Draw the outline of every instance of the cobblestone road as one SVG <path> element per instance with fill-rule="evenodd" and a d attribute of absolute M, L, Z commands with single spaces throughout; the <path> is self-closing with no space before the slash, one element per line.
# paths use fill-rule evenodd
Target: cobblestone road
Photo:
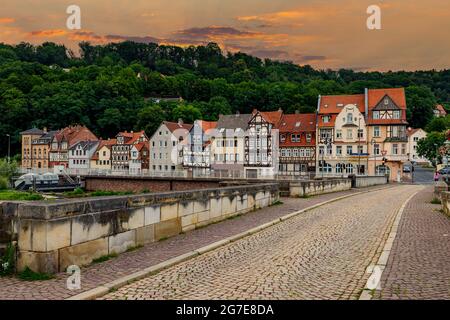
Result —
<path fill-rule="evenodd" d="M 426 191 L 418 194 L 410 201 L 406 207 L 400 223 L 397 236 L 395 241 L 385 270 L 382 275 L 381 292 L 376 292 L 374 299 L 450 299 L 450 218 L 440 212 L 441 206 L 429 203 L 433 197 L 433 188 L 429 187 Z"/>
<path fill-rule="evenodd" d="M 66 282 L 68 275 L 64 273 L 57 274 L 54 279 L 46 281 L 38 281 L 32 282 L 22 281 L 15 277 L 8 277 L 0 278 L 0 300 L 9 299 L 64 299 L 104 284 L 183 254 L 245 231 L 273 220 L 282 216 L 319 203 L 345 195 L 348 195 L 381 187 L 355 189 L 334 193 L 326 194 L 305 199 L 283 198 L 284 205 L 270 207 L 243 215 L 235 219 L 225 221 L 170 238 L 164 241 L 150 244 L 139 250 L 122 254 L 112 260 L 82 268 L 81 278 L 82 282 L 82 290 L 69 291 L 66 287 Z"/>
<path fill-rule="evenodd" d="M 368 193 L 341 200 L 312 210 L 253 235 L 124 287 L 113 293 L 108 294 L 104 299 L 357 299 L 367 280 L 366 268 L 377 260 L 397 211 L 404 201 L 422 186 L 402 185 L 387 190 Z"/>

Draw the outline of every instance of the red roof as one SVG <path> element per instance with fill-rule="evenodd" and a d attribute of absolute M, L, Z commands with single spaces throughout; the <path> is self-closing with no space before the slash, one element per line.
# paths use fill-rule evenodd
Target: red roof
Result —
<path fill-rule="evenodd" d="M 436 110 L 438 110 L 440 114 L 444 115 L 448 114 L 447 113 L 445 109 L 442 105 L 437 105 L 436 108 Z"/>
<path fill-rule="evenodd" d="M 317 122 L 319 127 L 334 127 L 336 119 L 338 114 L 333 114 L 329 115 L 325 114 L 320 114 L 319 113 Z M 326 115 L 330 117 L 330 121 L 326 123 L 324 122 L 323 121 L 323 116 L 325 116 Z"/>
<path fill-rule="evenodd" d="M 278 126 L 281 121 L 282 115 L 283 117 L 283 111 L 281 110 L 277 110 L 279 111 L 261 112 L 260 113 L 266 121 L 276 126 Z"/>
<path fill-rule="evenodd" d="M 358 94 L 356 95 L 332 95 L 322 96 L 320 101 L 320 105 L 319 114 L 339 114 L 343 108 L 345 106 L 349 104 L 354 104 L 359 108 L 360 112 L 365 113 L 365 94 Z"/>
<path fill-rule="evenodd" d="M 126 144 L 136 144 L 141 137 L 144 136 L 145 140 L 148 140 L 147 135 L 146 137 L 145 131 L 134 132 L 130 132 L 124 131 L 126 132 L 119 132 L 116 137 L 118 136 L 122 136 L 126 138 L 124 142 Z"/>
<path fill-rule="evenodd" d="M 171 122 L 165 121 L 163 123 L 172 133 L 177 130 L 180 129 L 185 129 L 188 131 L 190 131 L 193 125 L 191 124 L 187 124 L 175 122 Z"/>
<path fill-rule="evenodd" d="M 368 105 L 369 111 L 373 109 L 376 105 L 380 103 L 384 96 L 388 95 L 401 110 L 406 110 L 406 99 L 405 92 L 404 88 L 390 88 L 386 89 L 368 89 Z M 405 117 L 406 119 L 406 114 Z"/>
<path fill-rule="evenodd" d="M 78 125 L 76 126 L 70 126 L 63 129 L 56 133 L 54 138 L 59 142 L 64 140 L 68 142 L 69 147 L 81 141 L 98 141 L 98 138 L 85 126 Z"/>
<path fill-rule="evenodd" d="M 298 132 L 302 132 L 306 131 L 311 132 L 316 130 L 316 116 L 313 112 L 308 114 L 283 114 L 280 124 L 276 128 L 281 132 L 291 132 L 293 133 Z"/>
<path fill-rule="evenodd" d="M 203 130 L 205 132 L 211 129 L 213 129 L 217 127 L 217 122 L 201 120 L 198 121 L 198 122 L 200 126 Z"/>

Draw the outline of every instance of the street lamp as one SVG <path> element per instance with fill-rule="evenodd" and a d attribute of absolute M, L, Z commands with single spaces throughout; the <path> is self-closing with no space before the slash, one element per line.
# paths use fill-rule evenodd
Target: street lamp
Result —
<path fill-rule="evenodd" d="M 10 150 L 11 138 L 10 134 L 6 134 L 6 135 L 8 138 L 8 165 L 10 162 Z"/>
<path fill-rule="evenodd" d="M 375 159 L 374 166 L 374 172 L 376 177 L 377 175 L 377 162 L 376 164 L 377 158 L 377 152 L 376 154 L 375 149 L 374 147 L 376 143 L 376 141 L 373 137 L 372 139 L 371 142 L 373 153 L 374 151 L 374 161 Z"/>
<path fill-rule="evenodd" d="M 325 169 L 324 162 L 324 157 L 325 153 L 328 148 L 328 147 L 332 146 L 332 141 L 331 137 L 326 137 L 322 139 L 321 138 L 320 143 L 324 145 L 324 149 L 322 153 L 322 173 L 321 175 L 323 180 L 324 176 L 324 167 Z M 320 166 L 319 167 L 320 169 Z"/>

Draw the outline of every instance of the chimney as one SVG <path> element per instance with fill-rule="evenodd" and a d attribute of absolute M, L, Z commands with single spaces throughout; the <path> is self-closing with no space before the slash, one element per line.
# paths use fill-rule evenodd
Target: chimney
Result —
<path fill-rule="evenodd" d="M 239 117 L 240 115 L 240 113 L 238 109 L 236 112 L 236 117 Z"/>
<path fill-rule="evenodd" d="M 295 110 L 295 114 L 297 115 L 300 114 L 299 110 Z"/>
<path fill-rule="evenodd" d="M 178 120 L 178 125 L 181 126 L 184 124 L 183 120 L 184 119 L 180 118 Z"/>
<path fill-rule="evenodd" d="M 43 130 L 44 133 L 47 133 L 47 127 L 44 127 Z"/>
<path fill-rule="evenodd" d="M 133 129 L 130 133 L 134 134 L 132 133 L 134 133 Z"/>
<path fill-rule="evenodd" d="M 283 112 L 282 108 L 280 107 L 278 110 L 278 112 Z"/>

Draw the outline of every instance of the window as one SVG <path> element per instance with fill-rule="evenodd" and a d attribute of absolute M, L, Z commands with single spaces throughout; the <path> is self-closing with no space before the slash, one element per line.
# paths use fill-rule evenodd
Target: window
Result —
<path fill-rule="evenodd" d="M 347 146 L 346 151 L 347 149 L 347 154 L 350 155 L 353 153 L 353 147 L 351 146 Z"/>
<path fill-rule="evenodd" d="M 348 113 L 346 119 L 347 123 L 352 123 L 353 121 L 353 115 L 352 113 Z"/>
<path fill-rule="evenodd" d="M 319 155 L 324 155 L 324 148 L 325 147 L 321 146 L 319 148 Z"/>
<path fill-rule="evenodd" d="M 373 149 L 374 156 L 375 155 L 380 155 L 380 145 L 378 144 L 374 144 Z"/>
<path fill-rule="evenodd" d="M 363 138 L 364 137 L 364 133 L 363 129 L 358 129 L 358 138 Z"/>
<path fill-rule="evenodd" d="M 330 121 L 330 116 L 323 116 L 322 119 L 323 119 L 323 123 L 329 123 Z"/>
<path fill-rule="evenodd" d="M 380 127 L 378 126 L 374 126 L 373 129 L 373 136 L 376 137 L 380 137 Z"/>
<path fill-rule="evenodd" d="M 358 154 L 360 155 L 364 153 L 364 147 L 362 146 L 358 146 Z"/>
<path fill-rule="evenodd" d="M 398 153 L 398 144 L 393 144 L 392 147 L 392 153 L 393 155 L 397 155 Z"/>
<path fill-rule="evenodd" d="M 329 139 L 331 139 L 332 135 L 332 130 L 330 129 L 321 129 L 320 132 L 320 136 L 321 140 L 324 140 L 328 138 Z"/>
<path fill-rule="evenodd" d="M 414 142 L 418 142 L 419 138 L 418 137 L 414 137 L 413 140 Z"/>
<path fill-rule="evenodd" d="M 338 129 L 337 131 L 336 129 L 336 139 L 342 139 L 342 130 Z"/>
<path fill-rule="evenodd" d="M 345 164 L 338 163 L 337 165 L 336 163 L 336 173 L 343 173 L 344 167 L 345 169 Z"/>
<path fill-rule="evenodd" d="M 337 146 L 336 149 L 336 154 L 337 156 L 341 156 L 342 154 L 342 146 Z"/>
<path fill-rule="evenodd" d="M 330 155 L 328 156 L 332 155 L 332 145 L 327 145 L 327 155 Z"/>
<path fill-rule="evenodd" d="M 307 143 L 311 143 L 312 138 L 312 134 L 308 133 L 307 135 L 306 133 L 306 139 Z"/>
<path fill-rule="evenodd" d="M 406 144 L 402 144 L 401 147 L 401 154 L 404 155 L 406 154 Z"/>
<path fill-rule="evenodd" d="M 401 113 L 401 111 L 399 110 L 394 110 L 393 114 L 393 118 L 396 119 L 400 119 Z"/>
<path fill-rule="evenodd" d="M 373 111 L 373 119 L 379 119 L 380 117 L 380 112 L 378 111 Z"/>
<path fill-rule="evenodd" d="M 300 142 L 300 134 L 292 134 L 291 137 L 292 142 Z"/>
<path fill-rule="evenodd" d="M 347 174 L 351 174 L 353 173 L 353 169 L 354 169 L 352 164 L 346 164 L 346 172 Z"/>

